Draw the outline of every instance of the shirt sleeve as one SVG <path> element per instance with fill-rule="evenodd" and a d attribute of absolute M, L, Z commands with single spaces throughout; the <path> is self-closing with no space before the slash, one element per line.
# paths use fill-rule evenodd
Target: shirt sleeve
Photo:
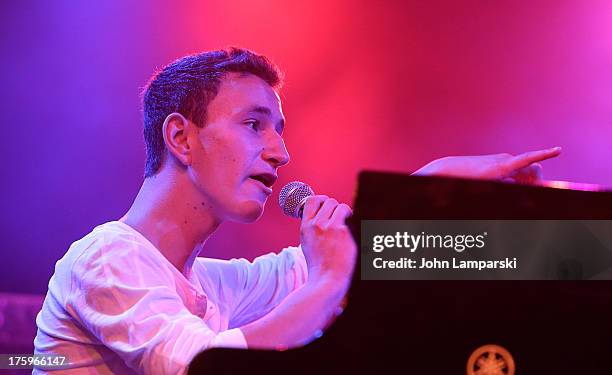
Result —
<path fill-rule="evenodd" d="M 242 259 L 223 260 L 206 258 L 197 258 L 202 266 L 198 271 L 206 274 L 197 276 L 208 280 L 216 290 L 216 294 L 227 304 L 230 313 L 229 328 L 239 327 L 261 318 L 279 304 L 292 292 L 298 289 L 306 282 L 308 275 L 306 262 L 300 247 L 288 247 L 277 254 L 271 253 L 258 257 L 252 262 Z"/>
<path fill-rule="evenodd" d="M 187 308 L 174 287 L 176 280 L 165 264 L 161 264 L 149 253 L 150 249 L 125 241 L 111 241 L 96 249 L 92 249 L 75 261 L 72 270 L 71 290 L 66 302 L 67 310 L 105 346 L 121 357 L 128 366 L 142 374 L 174 374 L 185 373 L 192 359 L 202 350 L 215 346 L 245 347 L 246 343 L 241 332 L 233 330 L 217 334 Z"/>

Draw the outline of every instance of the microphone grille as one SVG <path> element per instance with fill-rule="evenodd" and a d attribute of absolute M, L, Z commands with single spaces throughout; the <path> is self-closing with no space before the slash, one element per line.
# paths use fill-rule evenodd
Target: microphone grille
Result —
<path fill-rule="evenodd" d="M 301 208 L 306 198 L 314 195 L 314 192 L 310 186 L 300 181 L 293 181 L 284 186 L 279 193 L 279 204 L 283 212 L 288 216 L 298 218 L 301 216 Z"/>

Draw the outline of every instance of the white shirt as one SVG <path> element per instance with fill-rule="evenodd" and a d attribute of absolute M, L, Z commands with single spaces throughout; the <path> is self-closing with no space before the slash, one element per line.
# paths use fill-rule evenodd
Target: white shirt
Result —
<path fill-rule="evenodd" d="M 89 234 L 73 244 L 63 258 L 57 262 L 42 309 L 37 318 L 38 331 L 34 342 L 36 354 L 54 354 L 66 356 L 71 365 L 70 374 L 125 374 L 140 373 L 171 374 L 184 373 L 192 359 L 202 350 L 212 347 L 227 347 L 246 348 L 246 341 L 239 327 L 266 315 L 289 294 L 303 285 L 307 278 L 306 263 L 300 247 L 290 247 L 277 254 L 272 253 L 259 257 L 252 263 L 244 259 L 227 261 L 203 258 L 197 258 L 188 276 L 183 275 L 143 236 L 126 224 L 116 221 L 98 226 Z M 35 369 L 34 374 L 45 373 Z"/>

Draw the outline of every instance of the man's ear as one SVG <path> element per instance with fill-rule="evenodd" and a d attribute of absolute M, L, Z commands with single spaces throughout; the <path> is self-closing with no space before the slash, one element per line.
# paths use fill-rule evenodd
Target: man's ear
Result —
<path fill-rule="evenodd" d="M 163 138 L 167 149 L 179 162 L 186 166 L 191 164 L 192 157 L 191 152 L 191 146 L 189 142 L 188 132 L 191 131 L 194 124 L 190 123 L 189 120 L 179 113 L 174 112 L 168 115 L 164 121 L 162 129 Z"/>

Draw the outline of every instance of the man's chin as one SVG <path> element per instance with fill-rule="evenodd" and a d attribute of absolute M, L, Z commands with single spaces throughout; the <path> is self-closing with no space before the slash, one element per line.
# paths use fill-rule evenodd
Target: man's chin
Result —
<path fill-rule="evenodd" d="M 265 204 L 257 201 L 249 201 L 242 204 L 240 208 L 239 212 L 233 215 L 232 221 L 243 223 L 251 223 L 256 221 L 263 215 L 264 209 Z"/>

